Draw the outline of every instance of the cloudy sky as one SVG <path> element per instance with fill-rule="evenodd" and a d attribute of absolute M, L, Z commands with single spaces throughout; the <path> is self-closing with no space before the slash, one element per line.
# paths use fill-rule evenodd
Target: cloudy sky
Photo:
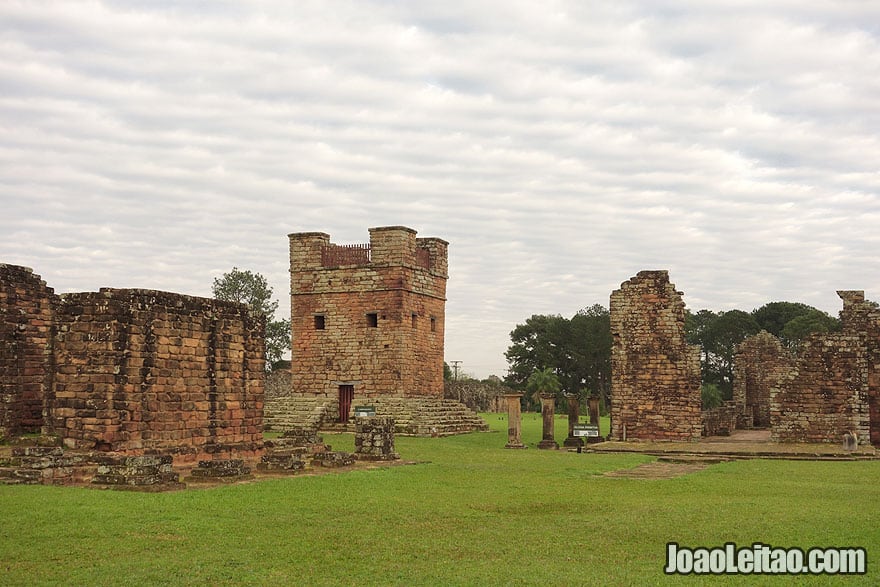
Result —
<path fill-rule="evenodd" d="M 287 233 L 323 230 L 338 244 L 367 242 L 369 226 L 404 225 L 450 242 L 446 357 L 476 376 L 505 372 L 510 329 L 534 313 L 571 314 L 596 302 L 607 306 L 610 291 L 642 269 L 667 269 L 690 309 L 752 309 L 772 300 L 800 301 L 837 314 L 836 289 L 864 289 L 869 299 L 880 300 L 880 6 L 872 0 L 560 1 L 221 1 L 1 1 L 0 6 L 0 262 L 30 266 L 60 293 L 137 286 L 210 297 L 212 279 L 235 266 L 265 274 L 287 314 Z"/>

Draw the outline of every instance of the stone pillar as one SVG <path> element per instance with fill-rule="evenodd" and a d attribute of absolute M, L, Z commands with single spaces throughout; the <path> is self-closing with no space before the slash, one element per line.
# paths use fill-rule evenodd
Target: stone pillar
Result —
<path fill-rule="evenodd" d="M 542 406 L 543 432 L 543 437 L 541 441 L 538 445 L 538 449 L 550 449 L 555 450 L 559 448 L 558 444 L 555 440 L 554 428 L 555 414 L 555 394 L 545 393 L 540 394 Z"/>
<path fill-rule="evenodd" d="M 588 399 L 588 407 L 590 424 L 599 427 L 599 396 L 590 396 Z M 601 434 L 597 437 L 589 437 L 588 442 L 592 443 L 601 442 L 602 439 Z"/>
<path fill-rule="evenodd" d="M 359 416 L 355 418 L 355 458 L 360 460 L 379 461 L 388 461 L 401 459 L 399 454 L 395 452 L 395 443 L 394 430 L 395 422 L 394 418 L 370 416 L 365 417 Z"/>
<path fill-rule="evenodd" d="M 591 396 L 588 400 L 589 412 L 590 424 L 599 425 L 599 398 L 596 396 Z"/>
<path fill-rule="evenodd" d="M 509 438 L 505 448 L 524 449 L 528 447 L 521 442 L 521 414 L 520 399 L 523 394 L 518 393 L 503 394 L 507 402 L 508 416 L 508 432 Z"/>
<path fill-rule="evenodd" d="M 574 426 L 579 423 L 579 400 L 577 394 L 566 393 L 565 396 L 568 402 L 568 435 L 562 446 L 574 448 L 582 447 L 584 443 L 583 439 L 574 436 Z"/>

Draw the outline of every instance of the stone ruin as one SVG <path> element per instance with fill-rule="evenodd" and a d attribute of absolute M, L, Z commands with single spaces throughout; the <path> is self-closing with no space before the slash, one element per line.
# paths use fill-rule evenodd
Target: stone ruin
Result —
<path fill-rule="evenodd" d="M 876 304 L 865 300 L 864 291 L 838 291 L 844 305 L 840 315 L 841 331 L 811 335 L 804 341 L 788 372 L 770 391 L 770 423 L 772 438 L 779 441 L 815 442 L 842 442 L 847 435 L 855 438 L 859 444 L 873 444 L 880 447 L 880 310 Z"/>
<path fill-rule="evenodd" d="M 38 471 L 44 481 L 63 482 L 82 474 L 73 468 L 99 467 L 108 480 L 128 471 L 130 483 L 166 476 L 169 463 L 179 464 L 226 459 L 251 459 L 263 454 L 263 404 L 265 373 L 264 320 L 251 316 L 244 305 L 165 292 L 139 289 L 114 289 L 58 295 L 28 268 L 0 263 L 0 437 L 43 434 L 35 443 L 63 445 L 15 448 L 9 465 Z"/>
<path fill-rule="evenodd" d="M 685 339 L 685 307 L 681 294 L 669 280 L 668 271 L 641 271 L 610 295 L 610 311 L 612 350 L 611 440 L 695 440 L 701 435 L 701 379 L 699 347 L 687 343 Z"/>
<path fill-rule="evenodd" d="M 664 271 L 642 271 L 611 294 L 612 361 L 611 440 L 695 440 L 701 435 L 725 435 L 742 428 L 770 428 L 771 439 L 782 442 L 844 442 L 880 445 L 880 310 L 876 304 L 865 301 L 863 291 L 838 291 L 844 303 L 841 314 L 842 330 L 808 336 L 796 355 L 787 349 L 778 338 L 766 332 L 747 338 L 736 350 L 733 399 L 716 409 L 701 411 L 699 348 L 686 343 L 684 333 L 684 303 Z"/>
<path fill-rule="evenodd" d="M 417 238 L 414 229 L 398 226 L 371 228 L 369 244 L 336 245 L 325 232 L 290 233 L 291 314 L 292 342 L 290 394 L 268 398 L 265 414 L 266 429 L 281 430 L 297 427 L 350 430 L 356 406 L 371 406 L 379 417 L 393 417 L 398 434 L 433 436 L 488 429 L 485 421 L 461 403 L 444 398 L 443 363 L 448 242 L 435 238 Z"/>
<path fill-rule="evenodd" d="M 778 338 L 764 330 L 756 335 L 748 337 L 737 347 L 734 360 L 733 398 L 732 402 L 741 416 L 737 424 L 737 428 L 770 428 L 771 390 L 779 388 L 784 382 L 793 366 L 794 357 Z"/>

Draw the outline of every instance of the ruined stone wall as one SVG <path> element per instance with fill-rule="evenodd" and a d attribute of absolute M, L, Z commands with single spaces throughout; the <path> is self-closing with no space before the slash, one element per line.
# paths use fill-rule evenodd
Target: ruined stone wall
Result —
<path fill-rule="evenodd" d="M 778 388 L 785 382 L 794 366 L 794 357 L 776 336 L 762 330 L 756 335 L 748 337 L 737 347 L 734 364 L 733 400 L 743 414 L 751 420 L 751 426 L 758 428 L 768 428 L 770 424 L 770 404 L 771 390 Z"/>
<path fill-rule="evenodd" d="M 738 421 L 742 413 L 741 406 L 732 401 L 728 401 L 717 407 L 701 411 L 702 429 L 702 436 L 729 436 L 737 427 Z"/>
<path fill-rule="evenodd" d="M 841 442 L 847 431 L 856 435 L 860 443 L 869 443 L 873 437 L 877 441 L 879 423 L 875 415 L 878 383 L 877 371 L 880 359 L 880 312 L 875 304 L 864 301 L 864 293 L 860 291 L 837 292 L 844 301 L 844 308 L 841 313 L 842 329 L 838 332 L 812 335 L 803 342 L 794 367 L 780 387 L 771 391 L 770 404 L 771 435 L 774 440 L 805 442 Z"/>
<path fill-rule="evenodd" d="M 267 373 L 265 387 L 265 398 L 266 402 L 278 398 L 282 398 L 290 396 L 292 389 L 292 379 L 290 369 L 276 369 Z"/>
<path fill-rule="evenodd" d="M 10 435 L 32 432 L 39 432 L 43 424 L 44 401 L 51 387 L 52 377 L 52 318 L 53 306 L 57 299 L 52 289 L 28 268 L 0 263 L 0 438 Z"/>
<path fill-rule="evenodd" d="M 354 385 L 355 403 L 363 399 L 384 396 L 418 396 L 443 397 L 443 362 L 446 282 L 447 278 L 447 242 L 434 238 L 416 238 L 416 231 L 403 227 L 370 228 L 370 246 L 340 246 L 330 243 L 329 235 L 322 233 L 290 234 L 292 359 L 294 393 L 336 398 L 339 385 Z"/>
<path fill-rule="evenodd" d="M 667 271 L 642 271 L 611 294 L 610 305 L 612 352 L 611 436 L 614 440 L 633 439 L 656 440 L 685 440 L 698 439 L 701 432 L 701 381 L 699 347 L 687 344 L 684 331 L 685 307 L 681 295 L 670 282 Z"/>
<path fill-rule="evenodd" d="M 140 453 L 173 453 L 180 460 L 195 460 L 206 456 L 247 455 L 261 448 L 265 370 L 263 318 L 253 319 L 243 305 L 164 292 L 144 290 L 106 289 L 95 292 L 62 295 L 56 314 L 54 393 L 49 406 L 48 431 L 61 435 L 68 447 Z"/>

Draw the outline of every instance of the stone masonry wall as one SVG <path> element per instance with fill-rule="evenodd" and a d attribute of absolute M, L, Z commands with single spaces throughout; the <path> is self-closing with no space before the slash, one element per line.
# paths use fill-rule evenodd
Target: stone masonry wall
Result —
<path fill-rule="evenodd" d="M 406 227 L 370 228 L 370 245 L 341 246 L 330 243 L 329 235 L 322 233 L 296 233 L 290 235 L 291 287 L 292 366 L 294 393 L 336 399 L 339 385 L 354 385 L 354 404 L 373 397 L 412 396 L 442 397 L 445 302 L 447 271 L 447 242 L 434 238 L 416 238 L 416 232 Z"/>
<path fill-rule="evenodd" d="M 842 330 L 838 332 L 812 335 L 803 343 L 794 367 L 780 387 L 771 391 L 770 404 L 771 435 L 774 440 L 805 442 L 841 442 L 847 432 L 855 434 L 860 443 L 877 442 L 880 438 L 880 423 L 877 418 L 878 368 L 880 364 L 880 311 L 874 303 L 864 301 L 864 293 L 860 291 L 840 291 L 845 306 L 841 312 Z"/>
<path fill-rule="evenodd" d="M 766 331 L 762 331 L 756 335 L 748 337 L 737 347 L 734 364 L 733 401 L 742 413 L 751 418 L 752 427 L 767 429 L 770 425 L 770 404 L 771 390 L 780 387 L 788 377 L 794 365 L 794 358 L 778 338 Z"/>
<path fill-rule="evenodd" d="M 262 421 L 264 390 L 264 320 L 252 318 L 244 305 L 163 292 L 144 290 L 106 289 L 94 292 L 63 295 L 56 313 L 55 357 L 56 365 L 53 392 L 49 400 L 48 431 L 61 435 L 67 447 L 140 453 L 173 453 L 178 460 L 191 460 L 220 455 L 247 456 L 262 448 Z"/>
<path fill-rule="evenodd" d="M 28 268 L 0 263 L 0 437 L 31 432 L 39 432 L 43 424 L 43 401 L 51 387 L 52 379 L 52 312 L 57 299 L 52 289 Z"/>
<path fill-rule="evenodd" d="M 656 440 L 697 440 L 701 433 L 701 381 L 699 347 L 687 344 L 684 331 L 685 307 L 681 295 L 670 282 L 667 271 L 642 271 L 611 294 L 610 307 L 612 350 L 611 436 L 613 440 L 633 439 Z"/>

